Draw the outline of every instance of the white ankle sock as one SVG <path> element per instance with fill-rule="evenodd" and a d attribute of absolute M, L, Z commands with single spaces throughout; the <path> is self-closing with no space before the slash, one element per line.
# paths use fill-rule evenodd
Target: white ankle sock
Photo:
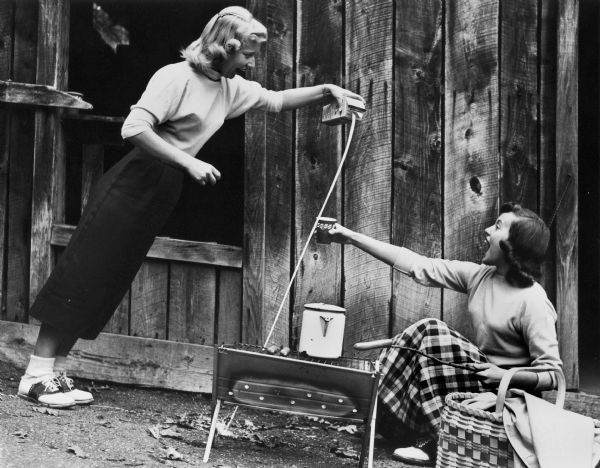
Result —
<path fill-rule="evenodd" d="M 25 372 L 25 377 L 34 378 L 38 378 L 47 375 L 53 375 L 54 371 L 54 366 L 55 358 L 47 358 L 31 355 L 29 364 Z"/>
<path fill-rule="evenodd" d="M 62 373 L 66 372 L 66 366 L 67 358 L 68 357 L 64 356 L 57 355 L 54 362 L 53 368 L 55 375 L 58 375 Z"/>

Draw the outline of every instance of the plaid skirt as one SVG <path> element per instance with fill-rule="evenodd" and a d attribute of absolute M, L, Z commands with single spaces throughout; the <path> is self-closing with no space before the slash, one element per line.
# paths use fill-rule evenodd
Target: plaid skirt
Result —
<path fill-rule="evenodd" d="M 382 377 L 379 392 L 377 423 L 378 432 L 387 438 L 398 441 L 406 438 L 409 433 L 418 433 L 436 438 L 441 418 L 441 413 L 446 395 L 453 392 L 473 392 L 488 391 L 473 372 L 441 364 L 412 351 L 391 347 L 380 354 Z M 457 363 L 484 363 L 489 361 L 482 352 L 459 333 L 440 320 L 432 319 L 423 319 L 410 326 L 394 338 L 393 345 L 413 348 L 442 360 Z"/>

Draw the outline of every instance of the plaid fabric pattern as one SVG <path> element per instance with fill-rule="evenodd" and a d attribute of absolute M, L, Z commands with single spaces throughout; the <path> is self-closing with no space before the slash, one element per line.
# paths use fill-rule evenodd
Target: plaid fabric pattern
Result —
<path fill-rule="evenodd" d="M 416 432 L 431 435 L 435 440 L 440 426 L 441 413 L 446 395 L 453 392 L 478 392 L 487 390 L 472 372 L 437 363 L 415 352 L 390 347 L 380 354 L 382 377 L 379 389 L 379 399 L 380 413 L 388 413 L 387 417 L 381 417 L 385 427 L 378 427 L 380 433 L 387 437 L 386 431 L 398 431 L 389 424 L 390 414 L 394 417 L 398 426 L 405 426 Z M 488 362 L 487 358 L 479 349 L 460 334 L 438 319 L 423 319 L 410 326 L 394 338 L 393 345 L 411 347 L 445 361 L 460 363 Z"/>

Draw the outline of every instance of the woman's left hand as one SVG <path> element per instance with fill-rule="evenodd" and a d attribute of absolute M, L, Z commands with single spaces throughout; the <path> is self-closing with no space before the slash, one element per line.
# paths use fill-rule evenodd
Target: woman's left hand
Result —
<path fill-rule="evenodd" d="M 343 98 L 348 97 L 360 100 L 364 105 L 365 103 L 364 98 L 358 94 L 357 94 L 333 84 L 326 84 L 325 87 L 329 93 L 333 98 L 337 100 L 338 105 L 342 106 Z"/>
<path fill-rule="evenodd" d="M 476 371 L 478 378 L 483 381 L 484 384 L 489 385 L 498 385 L 506 372 L 506 370 L 499 367 L 493 364 L 489 363 L 479 363 L 475 364 L 472 364 L 472 366 Z"/>

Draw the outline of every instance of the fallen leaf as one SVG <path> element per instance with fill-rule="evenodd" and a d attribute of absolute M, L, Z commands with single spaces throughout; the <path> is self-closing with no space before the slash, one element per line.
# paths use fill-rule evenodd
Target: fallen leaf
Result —
<path fill-rule="evenodd" d="M 147 429 L 148 431 L 154 438 L 159 439 L 160 439 L 160 427 L 157 425 L 150 427 Z"/>
<path fill-rule="evenodd" d="M 163 454 L 163 458 L 165 458 L 169 460 L 182 460 L 183 456 L 172 447 L 168 447 L 166 450 L 162 449 L 160 450 Z"/>
<path fill-rule="evenodd" d="M 345 448 L 339 447 L 331 447 L 330 452 L 341 458 L 345 458 L 354 459 L 358 460 L 360 458 L 358 453 L 354 448 L 350 447 Z"/>
<path fill-rule="evenodd" d="M 358 432 L 358 429 L 356 425 L 352 424 L 350 425 L 336 427 L 336 430 L 339 432 L 346 432 L 350 434 L 354 434 Z"/>
<path fill-rule="evenodd" d="M 88 456 L 79 446 L 75 445 L 71 446 L 70 446 L 65 450 L 69 453 L 72 453 L 81 458 L 88 458 Z"/>
<path fill-rule="evenodd" d="M 58 410 L 46 407 L 40 407 L 36 406 L 31 408 L 33 411 L 38 412 L 42 414 L 46 414 L 54 416 L 58 416 L 59 414 Z"/>
<path fill-rule="evenodd" d="M 226 437 L 231 437 L 235 438 L 235 436 L 231 430 L 227 429 L 227 428 L 226 424 L 222 422 L 218 422 L 216 426 L 216 429 L 219 435 Z"/>
<path fill-rule="evenodd" d="M 172 429 L 168 428 L 169 429 L 160 430 L 159 435 L 165 437 L 176 438 L 182 438 L 182 434 Z"/>
<path fill-rule="evenodd" d="M 17 431 L 11 434 L 22 439 L 23 439 L 29 436 L 28 435 L 26 432 L 21 431 Z"/>

